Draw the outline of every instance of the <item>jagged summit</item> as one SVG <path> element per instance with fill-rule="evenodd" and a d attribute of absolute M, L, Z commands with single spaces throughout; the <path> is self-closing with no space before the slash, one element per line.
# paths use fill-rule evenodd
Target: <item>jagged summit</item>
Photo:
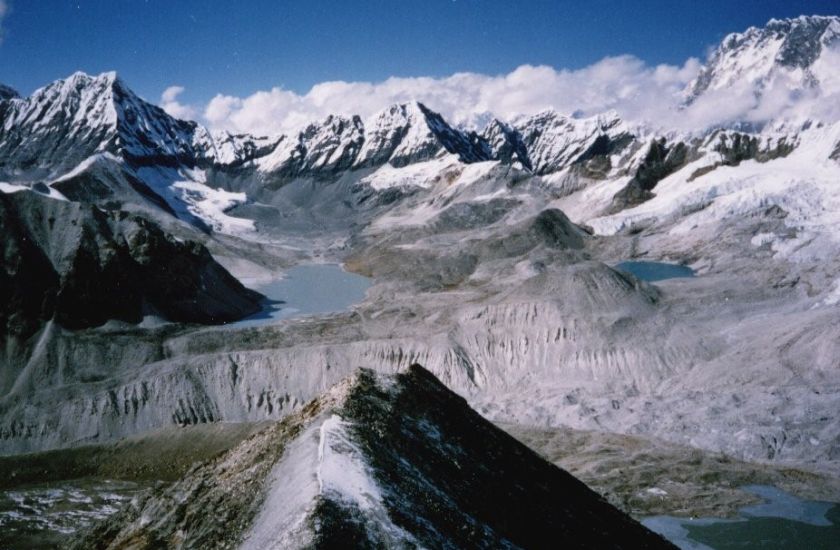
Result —
<path fill-rule="evenodd" d="M 194 223 L 197 216 L 208 226 L 232 227 L 225 211 L 252 200 L 267 204 L 274 200 L 269 196 L 255 198 L 264 191 L 270 194 L 291 183 L 362 182 L 354 199 L 343 199 L 348 205 L 367 196 L 365 182 L 377 181 L 374 191 L 428 187 L 435 179 L 433 162 L 401 177 L 390 171 L 432 161 L 470 163 L 496 161 L 548 179 L 560 196 L 599 180 L 635 175 L 638 170 L 673 149 L 670 159 L 681 159 L 674 168 L 706 154 L 697 150 L 715 126 L 690 135 L 638 125 L 611 111 L 587 117 L 563 114 L 551 109 L 509 121 L 491 118 L 481 133 L 454 126 L 423 103 L 411 101 L 392 105 L 370 117 L 331 115 L 287 135 L 257 137 L 210 130 L 194 122 L 178 120 L 134 94 L 114 71 L 95 76 L 79 72 L 35 91 L 30 97 L 0 101 L 0 181 L 26 186 L 58 180 L 82 166 L 94 156 L 118 165 L 101 172 L 123 172 L 129 187 L 106 182 L 98 188 L 107 188 L 129 202 L 137 189 L 156 206 L 163 203 L 180 218 Z M 770 99 L 800 94 L 826 98 L 840 91 L 834 51 L 840 44 L 840 17 L 814 17 L 770 21 L 767 26 L 729 35 L 710 57 L 707 65 L 689 88 L 687 104 L 707 96 L 714 110 L 718 92 L 728 97 L 733 88 L 746 105 L 767 93 Z M 764 120 L 737 120 L 735 115 L 723 126 L 757 136 L 763 134 Z M 649 196 L 645 194 L 613 206 L 623 208 Z M 389 183 L 367 175 L 381 169 Z M 653 140 L 658 141 L 651 161 L 646 156 Z M 641 186 L 648 193 L 659 176 Z M 792 134 L 786 142 L 793 148 L 798 141 Z"/>
<path fill-rule="evenodd" d="M 826 50 L 840 46 L 840 16 L 801 16 L 793 19 L 772 19 L 763 27 L 752 27 L 743 32 L 729 34 L 713 52 L 698 76 L 687 88 L 687 103 L 693 102 L 706 93 L 724 89 L 742 87 L 760 95 L 769 87 L 778 82 L 786 84 L 791 89 L 815 89 L 828 80 L 837 69 L 825 60 Z"/>
<path fill-rule="evenodd" d="M 452 127 L 438 114 L 419 102 L 412 102 L 392 105 L 371 118 L 366 124 L 365 143 L 355 163 L 357 167 L 375 166 L 389 162 L 392 166 L 399 167 L 415 162 L 432 159 L 443 151 L 457 155 L 465 162 L 472 162 L 489 159 L 485 149 L 473 142 L 468 134 Z"/>
<path fill-rule="evenodd" d="M 268 548 L 670 548 L 674 547 L 618 510 L 571 475 L 549 463 L 469 408 L 466 402 L 419 365 L 412 365 L 404 373 L 390 376 L 363 369 L 307 405 L 301 411 L 251 437 L 224 455 L 191 470 L 180 482 L 145 495 L 74 542 L 76 548 L 158 547 L 263 549 Z"/>
<path fill-rule="evenodd" d="M 533 167 L 528 154 L 528 149 L 522 139 L 522 137 L 516 129 L 507 123 L 494 117 L 486 126 L 482 132 L 482 137 L 486 142 L 492 157 L 506 163 L 518 163 L 530 171 Z"/>
<path fill-rule="evenodd" d="M 12 103 L 2 114 L 3 123 L 0 129 L 0 175 L 26 170 L 28 179 L 56 176 L 68 171 L 92 155 L 107 152 L 118 155 L 137 164 L 155 162 L 172 163 L 176 161 L 189 164 L 195 160 L 191 137 L 197 125 L 168 117 L 159 107 L 149 104 L 134 94 L 113 71 L 94 76 L 79 72 L 35 91 L 31 96 Z"/>
<path fill-rule="evenodd" d="M 326 119 L 308 125 L 296 135 L 282 135 L 273 150 L 264 157 L 257 160 L 257 164 L 262 171 L 269 173 L 275 178 L 284 179 L 307 176 L 324 177 L 336 174 L 351 167 L 357 156 L 364 140 L 362 120 L 358 116 L 348 117 L 329 115 Z"/>
<path fill-rule="evenodd" d="M 614 153 L 626 146 L 634 138 L 616 111 L 612 111 L 586 118 L 578 118 L 561 114 L 554 110 L 546 110 L 532 116 L 521 119 L 515 126 L 523 145 L 528 152 L 529 160 L 536 174 L 546 174 L 559 171 L 577 162 L 583 162 L 596 155 L 601 156 Z"/>

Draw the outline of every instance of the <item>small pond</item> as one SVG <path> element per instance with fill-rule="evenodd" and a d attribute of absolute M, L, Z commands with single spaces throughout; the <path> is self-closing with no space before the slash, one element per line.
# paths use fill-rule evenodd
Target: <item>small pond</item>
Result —
<path fill-rule="evenodd" d="M 371 279 L 345 271 L 337 264 L 312 264 L 293 267 L 285 272 L 283 278 L 250 287 L 269 298 L 262 311 L 230 325 L 239 327 L 254 326 L 284 319 L 307 315 L 331 313 L 344 311 L 363 300 L 366 292 L 372 283 Z"/>
<path fill-rule="evenodd" d="M 627 261 L 616 264 L 615 269 L 630 273 L 637 277 L 638 279 L 651 282 L 674 278 L 679 278 L 694 277 L 695 273 L 692 269 L 686 266 L 661 262 L 643 261 Z"/>
<path fill-rule="evenodd" d="M 668 516 L 657 516 L 644 519 L 641 523 L 661 534 L 682 549 L 700 550 L 743 549 L 759 548 L 763 550 L 800 549 L 816 550 L 840 548 L 840 504 L 799 499 L 774 487 L 756 485 L 743 489 L 764 499 L 764 503 L 740 509 L 738 518 L 728 520 L 712 518 L 687 519 Z"/>

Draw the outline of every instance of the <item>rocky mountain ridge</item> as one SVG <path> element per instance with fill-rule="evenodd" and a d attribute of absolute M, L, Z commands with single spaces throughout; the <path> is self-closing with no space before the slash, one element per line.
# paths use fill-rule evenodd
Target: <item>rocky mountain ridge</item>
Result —
<path fill-rule="evenodd" d="M 746 160 L 764 161 L 786 155 L 796 147 L 800 130 L 822 124 L 818 120 L 787 124 L 786 136 L 778 137 L 780 122 L 749 131 L 739 130 L 739 124 L 692 133 L 657 132 L 643 124 L 630 124 L 613 111 L 582 119 L 548 110 L 510 123 L 494 119 L 480 132 L 456 128 L 426 106 L 416 102 L 390 106 L 366 121 L 357 116 L 330 116 L 291 135 L 260 137 L 211 131 L 194 122 L 178 120 L 134 94 L 114 72 L 94 77 L 78 73 L 38 90 L 25 99 L 5 90 L 0 97 L 0 181 L 21 186 L 46 185 L 86 169 L 92 157 L 117 160 L 111 171 L 121 173 L 126 182 L 118 193 L 121 203 L 135 201 L 167 210 L 184 220 L 223 232 L 249 226 L 224 217 L 224 211 L 248 202 L 272 203 L 272 192 L 296 180 L 328 183 L 349 179 L 361 180 L 369 171 L 399 169 L 450 156 L 464 164 L 494 161 L 542 178 L 559 196 L 577 191 L 595 181 L 629 179 L 601 213 L 614 213 L 652 198 L 657 181 L 687 164 L 736 143 L 737 154 L 724 153 L 722 166 Z M 819 93 L 832 94 L 832 56 L 840 31 L 838 17 L 803 17 L 779 21 L 727 37 L 686 92 L 689 103 L 722 90 L 745 86 L 757 94 L 777 81 L 794 90 L 821 86 Z M 101 175 L 87 174 L 87 179 L 104 185 Z M 777 148 L 769 142 L 785 142 Z"/>
<path fill-rule="evenodd" d="M 301 411 L 260 432 L 219 457 L 191 470 L 176 484 L 145 495 L 74 541 L 74 548 L 166 547 L 189 548 L 377 548 L 441 548 L 458 547 L 481 548 L 673 548 L 670 544 L 616 509 L 573 477 L 549 463 L 481 417 L 421 366 L 412 364 L 404 373 L 387 376 L 363 369 L 303 407 Z"/>

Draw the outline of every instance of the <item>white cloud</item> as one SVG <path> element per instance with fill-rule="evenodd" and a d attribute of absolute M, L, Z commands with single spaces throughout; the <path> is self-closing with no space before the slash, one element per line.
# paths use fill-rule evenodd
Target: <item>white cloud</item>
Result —
<path fill-rule="evenodd" d="M 552 108 L 562 113 L 576 113 L 587 116 L 613 109 L 627 120 L 648 123 L 663 129 L 693 130 L 732 121 L 763 122 L 779 116 L 814 116 L 836 121 L 840 110 L 833 101 L 840 92 L 840 77 L 824 82 L 819 93 L 798 89 L 790 74 L 769 82 L 760 97 L 756 97 L 754 83 L 744 81 L 723 90 L 709 90 L 687 108 L 683 106 L 686 87 L 698 74 L 702 64 L 694 57 L 680 66 L 666 65 L 650 66 L 632 55 L 606 58 L 580 70 L 560 70 L 547 66 L 522 65 L 509 73 L 495 76 L 473 73 L 460 73 L 441 78 L 422 77 L 404 78 L 393 77 L 377 83 L 333 81 L 316 84 L 305 95 L 278 88 L 258 92 L 246 97 L 217 95 L 204 107 L 203 118 L 211 128 L 261 135 L 294 132 L 307 123 L 322 119 L 330 114 L 359 115 L 365 118 L 394 103 L 416 100 L 439 112 L 451 123 L 467 126 L 482 126 L 492 115 L 506 120 Z M 840 62 L 840 53 L 826 52 L 820 63 Z"/>
<path fill-rule="evenodd" d="M 546 66 L 523 65 L 508 74 L 492 76 L 475 73 L 460 73 L 442 78 L 421 77 L 405 78 L 393 77 L 379 83 L 338 81 L 319 83 L 302 95 L 280 88 L 257 92 L 244 98 L 217 94 L 204 109 L 204 118 L 212 128 L 244 133 L 269 134 L 293 131 L 306 123 L 334 114 L 369 116 L 394 103 L 418 100 L 440 113 L 452 123 L 470 126 L 483 122 L 491 115 L 506 119 L 551 108 L 567 113 L 578 112 L 590 115 L 613 108 L 630 118 L 642 118 L 654 111 L 662 111 L 663 104 L 675 107 L 687 82 L 696 75 L 700 65 L 696 59 L 690 59 L 682 67 L 664 65 L 651 67 L 633 56 L 610 57 L 580 70 L 559 70 Z"/>
<path fill-rule="evenodd" d="M 5 36 L 5 29 L 3 28 L 4 18 L 8 15 L 9 11 L 9 3 L 5 0 L 0 0 L 0 43 L 1 45 Z"/>
<path fill-rule="evenodd" d="M 162 93 L 161 98 L 160 107 L 171 116 L 184 120 L 192 120 L 196 118 L 198 114 L 198 110 L 189 105 L 181 104 L 177 99 L 180 94 L 184 92 L 185 88 L 181 86 L 170 86 Z"/>

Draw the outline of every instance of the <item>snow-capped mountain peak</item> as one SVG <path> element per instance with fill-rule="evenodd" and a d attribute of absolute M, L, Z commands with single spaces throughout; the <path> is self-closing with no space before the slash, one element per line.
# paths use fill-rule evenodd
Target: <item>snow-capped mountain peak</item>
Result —
<path fill-rule="evenodd" d="M 801 16 L 793 19 L 771 19 L 765 27 L 752 27 L 743 32 L 729 34 L 713 52 L 698 76 L 687 88 L 686 103 L 692 103 L 704 94 L 725 89 L 742 88 L 759 96 L 776 82 L 782 82 L 790 89 L 834 88 L 838 86 L 836 74 L 836 64 L 827 59 L 833 54 L 840 55 L 840 16 Z"/>
<path fill-rule="evenodd" d="M 365 142 L 356 161 L 358 167 L 377 166 L 387 162 L 396 167 L 433 158 L 445 151 L 457 155 L 466 162 L 470 162 L 489 158 L 486 150 L 467 134 L 450 126 L 441 116 L 421 103 L 415 101 L 390 106 L 372 117 L 366 125 Z"/>
<path fill-rule="evenodd" d="M 515 127 L 528 153 L 530 162 L 535 172 L 542 174 L 556 172 L 592 153 L 603 155 L 613 152 L 617 145 L 632 139 L 630 132 L 617 112 L 611 111 L 587 118 L 577 118 L 561 114 L 553 110 L 545 110 L 530 117 L 520 120 Z"/>
<path fill-rule="evenodd" d="M 503 162 L 512 164 L 517 162 L 523 167 L 527 169 L 532 169 L 532 165 L 529 158 L 527 146 L 525 145 L 519 132 L 509 124 L 494 117 L 486 126 L 482 132 L 482 138 L 485 140 L 493 158 L 497 159 Z"/>
<path fill-rule="evenodd" d="M 349 117 L 331 115 L 322 121 L 308 125 L 295 136 L 282 136 L 272 151 L 264 157 L 256 160 L 260 170 L 282 179 L 291 178 L 308 174 L 318 176 L 330 175 L 350 168 L 355 160 L 364 140 L 364 131 L 361 119 L 357 116 Z"/>

